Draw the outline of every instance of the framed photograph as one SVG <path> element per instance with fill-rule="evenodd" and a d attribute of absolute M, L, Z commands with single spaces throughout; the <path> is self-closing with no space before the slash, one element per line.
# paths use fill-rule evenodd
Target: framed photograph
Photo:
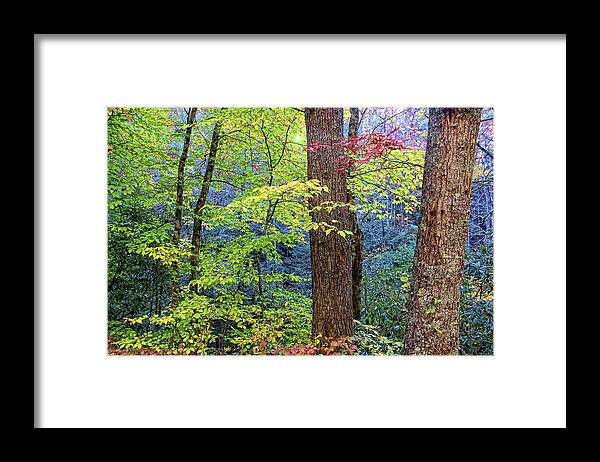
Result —
<path fill-rule="evenodd" d="M 39 268 L 35 314 L 35 427 L 292 427 L 451 428 L 458 427 L 566 427 L 566 178 L 566 36 L 305 36 L 39 36 L 35 37 L 36 179 L 36 264 Z M 314 408 L 325 414 L 315 422 Z"/>

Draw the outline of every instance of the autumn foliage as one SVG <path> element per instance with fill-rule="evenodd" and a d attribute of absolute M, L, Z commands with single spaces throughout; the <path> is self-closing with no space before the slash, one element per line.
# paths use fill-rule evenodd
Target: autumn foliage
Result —
<path fill-rule="evenodd" d="M 351 169 L 357 164 L 365 164 L 394 150 L 405 150 L 409 149 L 402 142 L 397 140 L 391 136 L 386 134 L 376 132 L 374 133 L 367 133 L 350 137 L 332 145 L 333 148 L 339 150 L 340 154 L 338 158 L 340 167 L 338 173 L 344 173 L 345 169 Z M 307 152 L 318 152 L 324 145 L 320 143 L 312 143 L 306 147 Z"/>

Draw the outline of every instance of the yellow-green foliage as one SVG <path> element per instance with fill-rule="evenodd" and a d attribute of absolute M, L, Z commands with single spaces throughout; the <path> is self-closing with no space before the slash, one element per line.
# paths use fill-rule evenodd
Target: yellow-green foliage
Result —
<path fill-rule="evenodd" d="M 143 348 L 150 348 L 160 354 L 192 354 L 196 355 L 215 354 L 243 354 L 268 353 L 286 345 L 310 342 L 310 300 L 296 295 L 288 298 L 287 303 L 276 308 L 264 308 L 255 304 L 244 304 L 244 297 L 239 293 L 234 296 L 228 293 L 215 298 L 210 298 L 189 293 L 176 309 L 163 316 L 144 316 L 133 318 L 126 318 L 123 323 L 112 321 L 109 326 L 109 333 L 117 347 L 132 351 Z"/>

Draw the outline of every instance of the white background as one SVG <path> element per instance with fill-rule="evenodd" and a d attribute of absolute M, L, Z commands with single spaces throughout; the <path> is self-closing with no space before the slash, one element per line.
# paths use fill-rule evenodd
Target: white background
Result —
<path fill-rule="evenodd" d="M 37 37 L 37 97 L 38 227 L 38 330 L 39 394 L 37 427 L 558 427 L 566 426 L 566 247 L 566 38 L 537 39 L 355 38 L 322 39 L 176 38 L 130 39 Z M 495 114 L 495 355 L 491 357 L 108 357 L 106 349 L 106 106 L 155 106 L 494 106 Z"/>

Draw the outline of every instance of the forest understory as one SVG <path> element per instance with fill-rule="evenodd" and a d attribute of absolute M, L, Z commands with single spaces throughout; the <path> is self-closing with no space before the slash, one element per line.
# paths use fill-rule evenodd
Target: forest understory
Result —
<path fill-rule="evenodd" d="M 108 319 L 107 346 L 109 355 L 493 355 L 493 108 L 107 108 L 108 149 Z"/>

